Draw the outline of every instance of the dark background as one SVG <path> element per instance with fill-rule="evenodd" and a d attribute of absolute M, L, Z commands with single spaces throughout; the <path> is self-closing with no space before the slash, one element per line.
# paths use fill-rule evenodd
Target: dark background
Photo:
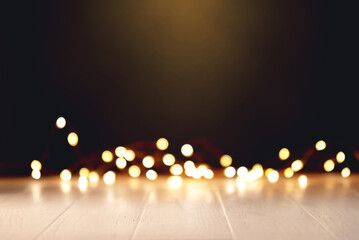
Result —
<path fill-rule="evenodd" d="M 191 138 L 203 137 L 234 157 L 235 165 L 261 162 L 274 157 L 283 145 L 296 152 L 311 147 L 318 139 L 325 139 L 334 151 L 358 146 L 358 111 L 357 88 L 353 85 L 357 79 L 355 38 L 357 28 L 352 6 L 333 4 L 326 1 L 39 1 L 3 8 L 7 14 L 3 15 L 3 60 L 1 72 L 1 107 L 2 135 L 1 172 L 10 174 L 22 172 L 15 165 L 39 158 L 47 145 L 49 133 L 58 116 L 64 116 L 80 136 L 80 148 L 86 154 L 138 140 L 154 140 L 160 137 L 169 139 L 173 152 Z M 56 167 L 65 166 L 75 159 L 66 143 L 66 134 L 57 134 L 51 148 L 50 161 Z"/>

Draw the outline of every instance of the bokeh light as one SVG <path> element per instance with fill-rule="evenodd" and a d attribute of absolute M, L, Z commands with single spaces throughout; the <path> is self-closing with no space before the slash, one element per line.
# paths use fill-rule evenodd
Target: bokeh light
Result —
<path fill-rule="evenodd" d="M 90 173 L 89 169 L 88 169 L 85 167 L 81 168 L 79 171 L 79 175 L 85 177 L 85 178 L 89 177 L 89 173 Z"/>
<path fill-rule="evenodd" d="M 113 158 L 113 155 L 111 151 L 106 150 L 106 152 L 105 150 L 102 154 L 102 160 L 106 163 L 112 162 Z"/>
<path fill-rule="evenodd" d="M 130 176 L 136 178 L 140 176 L 141 172 L 140 168 L 138 166 L 134 165 L 130 167 L 128 171 Z"/>
<path fill-rule="evenodd" d="M 204 174 L 203 173 L 204 178 L 209 179 L 213 179 L 214 175 L 213 171 L 210 169 L 205 169 Z"/>
<path fill-rule="evenodd" d="M 167 153 L 169 154 L 165 154 L 162 159 L 163 163 L 167 166 L 171 166 L 175 163 L 175 159 L 174 155 Z"/>
<path fill-rule="evenodd" d="M 267 177 L 269 181 L 270 182 L 275 183 L 273 182 L 277 182 L 279 178 L 279 174 L 278 171 L 274 170 L 273 170 L 269 172 Z"/>
<path fill-rule="evenodd" d="M 107 171 L 103 176 L 103 181 L 106 183 L 104 184 L 111 185 L 115 182 L 116 178 L 116 175 L 114 171 Z"/>
<path fill-rule="evenodd" d="M 151 169 L 146 172 L 146 176 L 149 180 L 153 180 L 157 179 L 157 172 L 155 172 L 155 171 Z"/>
<path fill-rule="evenodd" d="M 64 169 L 60 174 L 60 179 L 63 181 L 70 181 L 72 176 L 71 172 L 67 169 Z"/>
<path fill-rule="evenodd" d="M 220 159 L 220 163 L 222 167 L 227 167 L 231 165 L 232 164 L 232 160 L 231 156 L 227 155 L 223 155 Z"/>
<path fill-rule="evenodd" d="M 224 173 L 227 178 L 231 178 L 235 176 L 236 172 L 235 168 L 231 166 L 227 167 L 224 172 Z"/>
<path fill-rule="evenodd" d="M 325 141 L 321 140 L 317 142 L 315 146 L 315 147 L 317 151 L 321 151 L 325 149 L 326 148 L 326 144 Z"/>
<path fill-rule="evenodd" d="M 147 156 L 143 158 L 142 163 L 145 168 L 150 168 L 154 166 L 155 161 L 153 157 L 151 156 Z"/>
<path fill-rule="evenodd" d="M 93 171 L 92 170 L 89 174 L 89 181 L 92 183 L 97 183 L 99 180 L 99 174 L 97 172 Z"/>
<path fill-rule="evenodd" d="M 294 172 L 292 168 L 289 167 L 284 170 L 284 174 L 285 178 L 291 178 L 294 174 Z"/>
<path fill-rule="evenodd" d="M 59 129 L 61 129 L 65 127 L 66 125 L 66 121 L 64 117 L 59 117 L 56 122 L 56 127 Z"/>
<path fill-rule="evenodd" d="M 269 174 L 269 173 L 275 169 L 269 168 L 267 169 L 266 169 L 264 173 L 267 178 Z"/>
<path fill-rule="evenodd" d="M 302 161 L 300 160 L 295 160 L 291 165 L 292 170 L 295 172 L 296 172 L 300 171 L 303 167 L 304 166 Z"/>
<path fill-rule="evenodd" d="M 181 176 L 170 176 L 171 177 L 168 177 L 167 181 L 169 186 L 171 187 L 169 188 L 177 188 L 181 186 L 183 182 L 183 180 Z"/>
<path fill-rule="evenodd" d="M 350 176 L 351 172 L 349 168 L 347 167 L 346 167 L 342 169 L 341 174 L 343 178 L 346 178 Z"/>
<path fill-rule="evenodd" d="M 125 159 L 128 161 L 133 161 L 135 158 L 135 152 L 133 150 L 127 149 L 125 155 Z"/>
<path fill-rule="evenodd" d="M 67 137 L 68 143 L 72 146 L 77 146 L 79 139 L 77 134 L 73 132 L 71 132 L 70 134 L 69 132 L 68 139 Z"/>
<path fill-rule="evenodd" d="M 329 159 L 330 160 L 325 161 L 324 166 L 323 164 L 324 169 L 326 172 L 330 172 L 335 168 L 335 164 L 333 160 Z"/>
<path fill-rule="evenodd" d="M 242 166 L 238 168 L 237 172 L 237 176 L 241 178 L 245 178 L 246 177 L 248 173 L 248 169 L 246 167 Z"/>
<path fill-rule="evenodd" d="M 120 169 L 124 169 L 126 167 L 127 163 L 127 162 L 124 158 L 120 157 L 122 158 L 118 158 L 116 161 L 116 166 Z"/>
<path fill-rule="evenodd" d="M 156 145 L 159 150 L 163 150 L 162 151 L 167 149 L 169 145 L 168 140 L 164 138 L 161 138 L 157 140 Z"/>
<path fill-rule="evenodd" d="M 193 148 L 190 144 L 186 144 L 184 145 L 183 145 L 181 149 L 181 154 L 182 152 L 183 156 L 187 157 L 191 157 L 193 154 Z"/>
<path fill-rule="evenodd" d="M 118 158 L 124 158 L 126 154 L 126 148 L 122 146 L 120 146 L 115 149 L 115 153 Z"/>
<path fill-rule="evenodd" d="M 170 173 L 173 175 L 178 176 L 182 174 L 183 173 L 183 169 L 181 165 L 179 164 L 175 164 L 171 166 L 170 169 Z"/>
<path fill-rule="evenodd" d="M 278 157 L 279 155 L 279 159 L 284 161 L 284 160 L 288 159 L 290 155 L 290 151 L 286 148 L 282 148 L 279 152 Z"/>
<path fill-rule="evenodd" d="M 32 170 L 36 170 L 39 171 L 41 170 L 42 166 L 41 162 L 37 160 L 33 160 L 31 163 L 31 166 Z"/>
<path fill-rule="evenodd" d="M 34 169 L 34 171 L 33 169 L 31 174 L 32 178 L 36 179 L 37 180 L 41 178 L 41 172 L 38 170 Z"/>
<path fill-rule="evenodd" d="M 343 163 L 345 159 L 345 155 L 344 152 L 341 151 L 337 153 L 336 158 L 337 162 L 339 163 Z"/>
<path fill-rule="evenodd" d="M 300 175 L 298 179 L 298 180 L 300 187 L 306 187 L 308 180 L 306 175 Z"/>
<path fill-rule="evenodd" d="M 80 176 L 78 180 L 78 186 L 80 190 L 81 192 L 82 190 L 82 192 L 86 190 L 88 185 L 88 181 L 86 177 L 84 176 Z"/>

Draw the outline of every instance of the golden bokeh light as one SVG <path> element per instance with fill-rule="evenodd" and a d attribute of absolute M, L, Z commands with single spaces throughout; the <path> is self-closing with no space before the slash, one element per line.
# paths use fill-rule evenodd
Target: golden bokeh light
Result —
<path fill-rule="evenodd" d="M 295 160 L 291 165 L 292 170 L 295 172 L 296 172 L 300 171 L 303 167 L 304 166 L 302 161 L 300 160 Z"/>
<path fill-rule="evenodd" d="M 59 129 L 61 129 L 65 127 L 66 125 L 66 121 L 64 117 L 59 117 L 56 122 L 56 127 Z"/>
<path fill-rule="evenodd" d="M 122 146 L 120 146 L 116 148 L 115 151 L 116 156 L 120 158 L 124 158 L 126 154 L 126 148 Z"/>
<path fill-rule="evenodd" d="M 294 172 L 292 168 L 289 167 L 284 170 L 284 174 L 285 178 L 291 178 L 294 174 Z"/>
<path fill-rule="evenodd" d="M 88 183 L 87 177 L 83 176 L 80 176 L 78 180 L 78 186 L 80 190 L 81 191 L 85 191 L 87 189 Z"/>
<path fill-rule="evenodd" d="M 195 179 L 200 179 L 202 177 L 201 170 L 197 168 L 195 168 L 191 170 L 191 176 Z"/>
<path fill-rule="evenodd" d="M 135 152 L 133 150 L 127 149 L 125 155 L 125 159 L 128 161 L 133 161 L 135 158 Z"/>
<path fill-rule="evenodd" d="M 113 155 L 111 151 L 106 150 L 106 152 L 105 150 L 102 154 L 102 160 L 106 163 L 112 162 L 113 158 Z"/>
<path fill-rule="evenodd" d="M 151 169 L 146 172 L 146 176 L 149 180 L 153 180 L 157 179 L 158 176 L 156 171 L 155 171 Z"/>
<path fill-rule="evenodd" d="M 116 166 L 120 169 L 124 169 L 126 167 L 127 163 L 127 162 L 124 158 L 120 157 L 122 158 L 118 158 L 116 161 Z"/>
<path fill-rule="evenodd" d="M 323 166 L 323 167 L 326 172 L 330 172 L 335 168 L 335 164 L 333 160 L 330 159 L 326 161 L 325 162 Z"/>
<path fill-rule="evenodd" d="M 141 172 L 140 168 L 138 166 L 134 165 L 130 167 L 128 171 L 130 176 L 136 178 L 140 176 Z"/>
<path fill-rule="evenodd" d="M 191 157 L 193 154 L 193 147 L 189 144 L 184 144 L 181 149 L 181 154 L 182 152 L 183 156 L 187 157 Z"/>
<path fill-rule="evenodd" d="M 105 184 L 110 185 L 114 184 L 114 183 L 116 179 L 116 175 L 114 171 L 107 171 L 103 176 L 103 182 L 104 180 Z"/>
<path fill-rule="evenodd" d="M 267 169 L 266 169 L 264 173 L 267 178 L 269 174 L 269 173 L 275 169 L 269 168 Z"/>
<path fill-rule="evenodd" d="M 174 155 L 167 153 L 169 154 L 165 154 L 162 159 L 163 163 L 167 166 L 171 166 L 175 163 L 175 159 Z"/>
<path fill-rule="evenodd" d="M 279 155 L 279 159 L 284 161 L 285 160 L 289 158 L 290 156 L 290 151 L 286 148 L 282 148 L 279 152 L 278 157 Z"/>
<path fill-rule="evenodd" d="M 270 182 L 274 183 L 278 181 L 279 177 L 279 175 L 278 171 L 274 170 L 272 170 L 268 173 L 267 177 L 269 181 Z"/>
<path fill-rule="evenodd" d="M 222 167 L 227 167 L 231 165 L 232 164 L 232 160 L 231 156 L 227 155 L 223 155 L 220 159 L 220 163 Z"/>
<path fill-rule="evenodd" d="M 315 146 L 315 147 L 317 151 L 321 151 L 325 149 L 326 148 L 326 144 L 325 141 L 321 140 L 317 142 Z"/>
<path fill-rule="evenodd" d="M 72 146 L 77 146 L 79 139 L 77 134 L 73 132 L 71 132 L 70 134 L 69 132 L 68 139 L 67 137 L 68 143 Z"/>
<path fill-rule="evenodd" d="M 203 173 L 204 178 L 209 179 L 213 179 L 214 175 L 213 171 L 210 169 L 205 169 L 204 174 Z"/>
<path fill-rule="evenodd" d="M 147 156 L 143 158 L 142 163 L 145 168 L 150 168 L 154 166 L 155 161 L 153 157 L 151 156 Z"/>
<path fill-rule="evenodd" d="M 159 150 L 163 150 L 162 151 L 167 149 L 169 145 L 168 140 L 164 138 L 161 138 L 157 140 L 156 145 Z"/>
<path fill-rule="evenodd" d="M 72 176 L 71 172 L 67 169 L 64 169 L 60 174 L 60 179 L 63 181 L 70 181 Z"/>
<path fill-rule="evenodd" d="M 41 170 L 42 166 L 41 162 L 37 160 L 33 160 L 31 163 L 31 166 L 32 170 L 36 170 L 39 171 Z"/>
<path fill-rule="evenodd" d="M 178 176 L 182 174 L 183 173 L 183 169 L 181 165 L 179 164 L 175 164 L 171 166 L 170 169 L 170 173 L 173 175 Z"/>
<path fill-rule="evenodd" d="M 245 178 L 246 177 L 248 173 L 248 169 L 246 167 L 242 166 L 238 168 L 237 172 L 237 176 L 241 178 Z"/>
<path fill-rule="evenodd" d="M 224 172 L 224 173 L 227 178 L 231 178 L 235 176 L 236 172 L 235 168 L 231 166 L 227 167 Z"/>
<path fill-rule="evenodd" d="M 341 151 L 337 153 L 336 158 L 337 162 L 339 163 L 343 163 L 345 159 L 345 155 L 344 152 Z"/>
<path fill-rule="evenodd" d="M 193 161 L 189 160 L 187 160 L 184 164 L 185 171 L 186 170 L 191 170 L 195 168 L 195 165 Z"/>
<path fill-rule="evenodd" d="M 255 179 L 261 178 L 263 176 L 264 172 L 263 168 L 261 164 L 257 163 L 258 164 L 255 164 L 252 168 L 251 172 L 253 172 L 253 177 L 254 175 Z"/>
<path fill-rule="evenodd" d="M 99 174 L 97 172 L 93 171 L 92 170 L 89 174 L 89 181 L 92 183 L 97 183 L 99 180 Z"/>
<path fill-rule="evenodd" d="M 31 174 L 32 178 L 36 179 L 37 180 L 41 178 L 41 172 L 38 170 L 34 169 L 34 171 L 33 169 Z"/>
<path fill-rule="evenodd" d="M 181 176 L 170 176 L 171 177 L 168 177 L 167 181 L 169 186 L 171 187 L 169 188 L 177 188 L 181 186 L 183 182 L 183 180 Z"/>
<path fill-rule="evenodd" d="M 306 176 L 307 175 L 303 175 L 299 176 L 298 180 L 300 187 L 306 187 L 308 180 Z"/>
<path fill-rule="evenodd" d="M 346 167 L 342 169 L 341 174 L 343 178 L 346 178 L 350 176 L 351 172 L 349 168 L 347 167 Z"/>
<path fill-rule="evenodd" d="M 81 168 L 79 171 L 79 175 L 85 177 L 85 178 L 89 177 L 89 173 L 90 173 L 89 169 L 88 169 L 85 167 Z"/>

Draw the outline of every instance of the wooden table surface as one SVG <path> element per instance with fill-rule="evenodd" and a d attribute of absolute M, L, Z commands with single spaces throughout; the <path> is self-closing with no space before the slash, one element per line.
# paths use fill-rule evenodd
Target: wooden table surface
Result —
<path fill-rule="evenodd" d="M 96 186 L 91 184 L 80 190 L 76 176 L 71 182 L 61 182 L 58 177 L 44 178 L 33 180 L 29 178 L 0 179 L 0 239 L 129 239 L 359 239 L 359 174 L 353 174 L 345 180 L 338 174 L 331 174 L 309 174 L 307 186 L 299 186 L 297 178 L 281 179 L 276 183 L 269 183 L 265 178 L 249 183 L 239 182 L 235 179 L 216 178 L 211 180 L 196 180 L 184 178 L 181 186 L 169 185 L 166 176 L 161 176 L 155 181 L 150 181 L 143 178 L 136 179 L 118 175 L 115 184 L 109 186 L 100 181 Z"/>

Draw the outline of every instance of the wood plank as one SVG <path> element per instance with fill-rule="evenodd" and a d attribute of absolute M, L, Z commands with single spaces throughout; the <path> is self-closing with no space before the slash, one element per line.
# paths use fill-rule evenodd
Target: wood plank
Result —
<path fill-rule="evenodd" d="M 0 203 L 6 199 L 27 189 L 28 185 L 28 178 L 7 178 L 1 179 L 0 177 Z"/>
<path fill-rule="evenodd" d="M 184 179 L 183 185 L 177 189 L 171 189 L 168 185 L 164 177 L 155 182 L 152 182 L 150 186 L 152 192 L 138 227 L 133 237 L 135 239 L 233 239 L 232 235 L 220 203 L 212 191 L 208 180 L 198 181 L 191 179 Z"/>

